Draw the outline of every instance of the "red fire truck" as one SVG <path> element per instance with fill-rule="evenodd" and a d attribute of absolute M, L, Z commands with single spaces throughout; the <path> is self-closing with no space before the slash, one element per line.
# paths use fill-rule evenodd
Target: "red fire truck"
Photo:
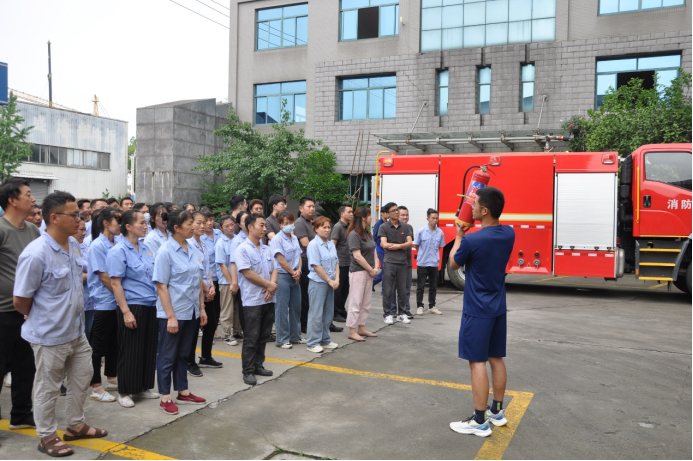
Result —
<path fill-rule="evenodd" d="M 644 145 L 624 159 L 620 159 L 617 152 L 566 152 L 399 155 L 392 153 L 379 154 L 373 197 L 374 216 L 379 216 L 379 206 L 391 201 L 406 206 L 410 212 L 410 224 L 416 230 L 426 225 L 426 210 L 431 207 L 440 211 L 440 226 L 446 237 L 446 246 L 441 251 L 441 281 L 447 268 L 448 277 L 458 289 L 464 289 L 464 269 L 450 270 L 448 259 L 456 235 L 455 216 L 473 172 L 485 166 L 490 174 L 489 185 L 503 190 L 506 202 L 500 223 L 514 227 L 516 235 L 515 245 L 507 268 L 508 273 L 541 275 L 598 277 L 615 281 L 627 272 L 634 272 L 638 279 L 671 282 L 682 291 L 691 292 L 692 171 L 691 144 Z M 463 186 L 465 172 L 471 167 L 470 173 Z M 481 226 L 476 222 L 470 233 Z"/>

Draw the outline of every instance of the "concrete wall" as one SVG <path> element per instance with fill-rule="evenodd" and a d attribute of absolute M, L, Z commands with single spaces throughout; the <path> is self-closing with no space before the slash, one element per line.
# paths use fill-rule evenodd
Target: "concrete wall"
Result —
<path fill-rule="evenodd" d="M 224 123 L 230 104 L 217 105 L 215 99 L 174 102 L 137 109 L 137 137 L 136 194 L 137 200 L 149 203 L 168 201 L 179 204 L 190 202 L 196 204 L 200 204 L 204 180 L 217 181 L 215 175 L 192 170 L 199 165 L 199 156 L 218 154 L 223 145 L 213 132 Z"/>
<path fill-rule="evenodd" d="M 110 153 L 110 169 L 106 170 L 92 168 L 32 163 L 28 162 L 21 164 L 17 175 L 28 178 L 51 179 L 49 191 L 62 190 L 67 191 L 79 198 L 92 198 L 101 197 L 106 188 L 112 196 L 126 195 L 127 191 L 127 164 L 128 126 L 127 122 L 27 103 L 17 102 L 18 109 L 25 121 L 24 126 L 34 126 L 27 139 L 29 143 L 44 145 Z"/>
<path fill-rule="evenodd" d="M 542 115 L 541 129 L 556 132 L 564 119 L 594 107 L 596 59 L 601 57 L 666 52 L 682 53 L 682 68 L 691 72 L 691 5 L 644 12 L 597 16 L 597 0 L 557 0 L 556 41 L 550 42 L 420 53 L 420 0 L 400 0 L 400 11 L 404 24 L 400 25 L 399 36 L 339 43 L 339 1 L 309 0 L 308 46 L 255 51 L 255 10 L 294 3 L 287 0 L 231 0 L 230 24 L 229 97 L 242 120 L 253 120 L 254 84 L 299 80 L 307 81 L 307 123 L 295 126 L 305 128 L 307 136 L 321 139 L 337 153 L 340 172 L 349 174 L 359 130 L 374 133 L 405 133 L 409 131 L 423 102 L 427 103 L 416 126 L 416 132 L 445 131 L 471 132 L 525 130 L 530 133 L 537 127 L 542 95 L 547 96 Z M 337 77 L 395 72 L 397 76 L 397 115 L 395 120 L 338 121 Z M 520 88 L 520 63 L 535 62 L 536 70 L 534 112 L 526 113 L 519 112 Z M 480 65 L 490 65 L 492 70 L 491 114 L 476 115 L 476 71 Z M 435 117 L 436 97 L 435 77 L 436 69 L 450 69 L 449 116 Z M 375 168 L 375 154 L 384 148 L 371 138 L 366 172 L 373 173 Z M 487 149 L 509 150 L 501 144 Z M 526 150 L 536 150 L 539 146 L 531 146 Z"/>

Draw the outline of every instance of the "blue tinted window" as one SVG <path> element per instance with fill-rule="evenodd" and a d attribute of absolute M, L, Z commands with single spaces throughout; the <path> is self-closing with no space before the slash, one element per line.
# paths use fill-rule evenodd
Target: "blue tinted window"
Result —
<path fill-rule="evenodd" d="M 673 7 L 685 5 L 685 0 L 599 0 L 599 15 L 624 13 L 642 10 L 648 10 L 652 9 Z"/>
<path fill-rule="evenodd" d="M 354 78 L 340 79 L 339 84 L 339 119 L 343 121 L 352 120 L 379 119 L 396 118 L 396 76 L 378 76 L 376 77 Z"/>
<path fill-rule="evenodd" d="M 301 4 L 284 7 L 257 10 L 256 15 L 256 50 L 262 50 L 276 48 L 302 46 L 307 45 L 307 34 L 308 4 Z"/>
<path fill-rule="evenodd" d="M 421 21 L 421 41 L 420 48 L 422 52 L 466 48 L 547 41 L 555 41 L 556 0 L 422 0 Z"/>
<path fill-rule="evenodd" d="M 490 103 L 491 81 L 491 68 L 489 67 L 478 68 L 478 114 L 486 114 L 490 113 Z"/>
<path fill-rule="evenodd" d="M 279 123 L 282 118 L 282 105 L 284 104 L 284 112 L 289 113 L 289 122 L 300 123 L 305 123 L 306 119 L 306 81 L 296 81 L 294 82 L 289 82 L 255 85 L 255 125 L 261 125 Z"/>
<path fill-rule="evenodd" d="M 448 105 L 449 83 L 449 70 L 442 70 L 438 72 L 438 115 L 443 116 L 448 114 Z"/>
<path fill-rule="evenodd" d="M 534 64 L 526 64 L 521 66 L 521 98 L 520 105 L 521 111 L 526 112 L 532 111 L 534 107 L 534 91 L 535 69 Z"/>
<path fill-rule="evenodd" d="M 340 41 L 345 41 L 379 37 L 394 36 L 398 35 L 399 31 L 399 0 L 340 0 Z M 372 31 L 367 27 L 358 28 L 360 14 L 365 15 L 367 20 L 365 23 L 371 26 Z"/>
<path fill-rule="evenodd" d="M 609 88 L 616 90 L 619 86 L 628 83 L 627 79 L 636 78 L 641 78 L 645 81 L 652 79 L 652 71 L 656 71 L 657 83 L 657 89 L 661 92 L 670 85 L 672 80 L 678 76 L 681 63 L 681 54 L 674 55 L 652 56 L 637 58 L 616 59 L 597 61 L 596 66 L 596 84 L 595 105 L 596 109 L 602 105 L 604 96 Z"/>

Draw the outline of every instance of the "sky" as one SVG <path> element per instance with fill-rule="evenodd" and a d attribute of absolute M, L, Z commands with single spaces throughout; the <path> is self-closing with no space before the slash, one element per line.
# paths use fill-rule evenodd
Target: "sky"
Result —
<path fill-rule="evenodd" d="M 180 4 L 224 25 L 218 25 L 168 0 L 0 0 L 0 62 L 8 63 L 9 87 L 48 100 L 48 67 L 47 42 L 51 40 L 53 102 L 83 112 L 92 113 L 94 94 L 98 97 L 107 115 L 100 106 L 99 114 L 128 122 L 129 137 L 136 136 L 136 108 L 179 100 L 214 98 L 226 101 L 228 94 L 228 37 L 228 2 L 224 0 L 174 0 Z"/>

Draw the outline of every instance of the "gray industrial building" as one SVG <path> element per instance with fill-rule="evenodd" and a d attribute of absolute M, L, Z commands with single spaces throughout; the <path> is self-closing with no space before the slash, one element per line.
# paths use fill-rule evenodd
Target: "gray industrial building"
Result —
<path fill-rule="evenodd" d="M 375 172 L 375 156 L 379 150 L 395 150 L 401 153 L 540 150 L 537 144 L 475 143 L 474 139 L 559 132 L 562 121 L 596 107 L 609 86 L 617 87 L 638 76 L 651 85 L 656 72 L 661 85 L 670 82 L 680 68 L 691 72 L 691 4 L 685 0 L 309 0 L 299 3 L 289 0 L 230 0 L 229 98 L 241 118 L 264 130 L 280 117 L 280 100 L 285 99 L 292 118 L 311 137 L 321 139 L 337 153 L 339 172 L 350 174 L 359 131 L 371 134 L 366 173 Z M 416 139 L 433 139 L 433 143 L 416 143 Z"/>
<path fill-rule="evenodd" d="M 40 205 L 46 195 L 56 190 L 68 191 L 78 198 L 99 198 L 107 190 L 111 196 L 127 195 L 127 166 L 128 126 L 127 122 L 58 108 L 18 101 L 17 106 L 20 115 L 25 119 L 24 126 L 34 126 L 27 138 L 31 148 L 31 156 L 23 162 L 14 176 L 28 179 L 34 196 Z"/>

